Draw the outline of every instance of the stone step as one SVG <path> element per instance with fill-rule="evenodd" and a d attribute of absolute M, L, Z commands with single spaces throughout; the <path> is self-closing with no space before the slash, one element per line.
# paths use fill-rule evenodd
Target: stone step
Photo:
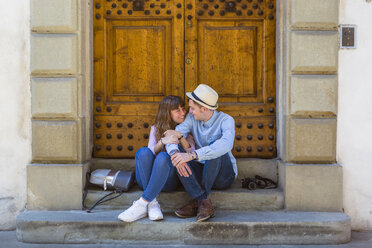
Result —
<path fill-rule="evenodd" d="M 278 159 L 266 159 L 244 158 L 237 158 L 238 174 L 238 180 L 247 177 L 253 177 L 257 175 L 268 178 L 276 182 L 278 181 Z M 93 171 L 96 169 L 114 169 L 130 171 L 135 171 L 135 159 L 101 159 L 97 158 L 91 160 L 90 165 L 90 170 Z"/>
<path fill-rule="evenodd" d="M 283 209 L 284 205 L 284 194 L 282 190 L 278 189 L 266 189 L 250 190 L 241 188 L 240 183 L 236 181 L 231 188 L 224 190 L 212 190 L 210 197 L 216 209 L 220 210 L 257 210 L 262 211 Z M 157 198 L 164 212 L 173 212 L 175 209 L 184 205 L 191 199 L 187 193 L 184 190 L 180 189 L 172 192 L 161 192 Z M 143 191 L 138 188 L 138 186 L 134 186 L 129 192 L 125 192 L 124 194 L 117 198 L 97 206 L 96 209 L 125 209 L 132 205 L 133 201 L 137 200 L 142 195 Z M 91 206 L 102 197 L 111 191 L 104 191 L 98 188 L 89 189 L 85 204 L 86 208 Z"/>
<path fill-rule="evenodd" d="M 249 244 L 266 245 L 273 244 L 292 245 L 315 244 L 337 244 L 349 242 L 351 237 L 350 224 L 350 219 L 345 213 L 325 212 L 288 212 L 284 211 L 264 212 L 251 212 L 217 211 L 215 217 L 206 222 L 196 223 L 194 218 L 181 219 L 171 215 L 166 215 L 164 220 L 155 222 L 146 218 L 133 223 L 125 223 L 118 220 L 117 216 L 122 211 L 113 210 L 109 211 L 97 211 L 89 214 L 83 211 L 27 211 L 20 214 L 17 218 L 17 237 L 20 241 L 30 243 L 51 243 L 56 244 L 61 243 L 65 244 L 70 243 L 104 243 L 137 244 L 221 244 Z"/>

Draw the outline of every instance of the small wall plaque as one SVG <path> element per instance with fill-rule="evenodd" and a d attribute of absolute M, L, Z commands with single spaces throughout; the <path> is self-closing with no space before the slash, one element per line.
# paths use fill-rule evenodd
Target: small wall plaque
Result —
<path fill-rule="evenodd" d="M 343 48 L 356 48 L 356 25 L 340 25 L 340 47 Z"/>

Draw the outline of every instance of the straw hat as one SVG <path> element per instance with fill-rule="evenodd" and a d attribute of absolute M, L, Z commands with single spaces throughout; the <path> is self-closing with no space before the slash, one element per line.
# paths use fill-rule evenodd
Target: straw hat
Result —
<path fill-rule="evenodd" d="M 210 87 L 207 85 L 203 84 L 199 84 L 196 89 L 192 92 L 187 92 L 186 94 L 188 98 L 209 109 L 213 110 L 218 108 L 218 103 L 217 105 L 218 97 L 218 93 Z"/>

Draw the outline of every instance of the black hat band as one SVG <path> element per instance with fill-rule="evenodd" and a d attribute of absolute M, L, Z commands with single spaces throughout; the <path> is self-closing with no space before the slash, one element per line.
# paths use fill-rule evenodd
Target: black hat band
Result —
<path fill-rule="evenodd" d="M 199 98 L 194 94 L 194 92 L 191 93 L 191 94 L 195 99 L 195 100 L 199 101 L 208 106 L 212 108 L 215 108 L 215 106 L 210 105 L 206 103 Z"/>

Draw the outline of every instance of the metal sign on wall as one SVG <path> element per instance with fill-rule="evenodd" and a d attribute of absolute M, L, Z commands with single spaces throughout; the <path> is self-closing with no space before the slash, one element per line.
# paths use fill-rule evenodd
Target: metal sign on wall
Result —
<path fill-rule="evenodd" d="M 276 2 L 271 0 L 114 0 L 94 0 L 94 156 L 111 158 L 132 157 L 139 148 L 147 145 L 150 128 L 154 121 L 160 99 L 170 94 L 185 97 L 185 92 L 193 91 L 199 83 L 207 83 L 219 93 L 219 110 L 229 114 L 234 117 L 236 125 L 236 138 L 233 152 L 236 157 L 248 157 L 271 158 L 276 156 L 276 21 Z"/>

